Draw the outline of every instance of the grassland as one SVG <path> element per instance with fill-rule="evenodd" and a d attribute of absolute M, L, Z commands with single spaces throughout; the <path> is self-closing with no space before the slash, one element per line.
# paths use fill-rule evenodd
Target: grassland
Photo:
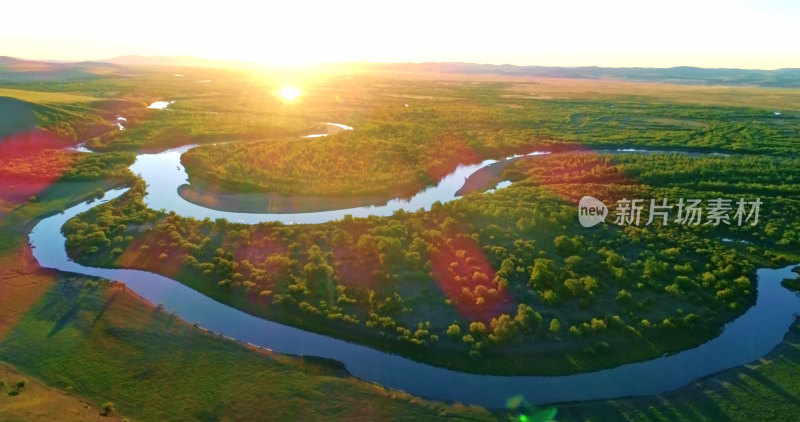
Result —
<path fill-rule="evenodd" d="M 57 274 L 39 268 L 24 239 L 37 217 L 58 211 L 77 201 L 88 198 L 96 188 L 106 188 L 110 185 L 105 180 L 70 184 L 64 183 L 51 186 L 42 193 L 39 201 L 22 205 L 0 204 L 0 282 L 0 347 L 24 317 L 57 283 Z M 37 421 L 66 420 L 92 421 L 97 420 L 122 420 L 121 416 L 116 412 L 103 416 L 102 403 L 75 396 L 71 391 L 51 387 L 41 380 L 19 370 L 6 362 L 0 361 L 0 379 L 4 385 L 0 390 L 0 421 L 33 420 Z M 25 386 L 20 388 L 15 385 L 20 381 L 25 381 Z"/>
<path fill-rule="evenodd" d="M 6 370 L 47 384 L 55 404 L 63 391 L 90 403 L 90 414 L 110 399 L 123 415 L 144 420 L 222 419 L 247 420 L 272 412 L 282 418 L 380 419 L 507 418 L 509 414 L 424 401 L 352 379 L 336 367 L 257 352 L 204 333 L 152 308 L 118 286 L 79 277 L 65 277 L 35 270 L 22 244 L 34 220 L 123 181 L 135 184 L 131 196 L 73 220 L 66 229 L 75 259 L 97 265 L 134 267 L 162 271 L 207 294 L 252 313 L 447 366 L 483 373 L 563 373 L 611 366 L 697 345 L 753 303 L 753 268 L 796 261 L 800 252 L 796 183 L 800 167 L 793 156 L 798 125 L 798 94 L 791 90 L 543 80 L 356 75 L 308 82 L 302 101 L 288 105 L 273 98 L 274 82 L 234 72 L 195 70 L 190 80 L 162 70 L 121 78 L 17 84 L 13 89 L 93 97 L 100 101 L 46 103 L 46 97 L 33 98 L 37 124 L 66 140 L 87 139 L 105 152 L 78 162 L 64 175 L 80 183 L 56 183 L 26 203 L 1 203 L 0 250 L 23 265 L 3 274 L 2 295 L 0 357 Z M 242 226 L 220 221 L 199 222 L 144 209 L 133 178 L 117 171 L 131 161 L 129 150 L 159 148 L 193 142 L 252 140 L 254 145 L 284 144 L 288 154 L 322 164 L 339 163 L 286 188 L 274 168 L 267 168 L 253 190 L 297 192 L 341 176 L 340 192 L 351 192 L 345 163 L 357 160 L 367 170 L 388 147 L 401 149 L 396 161 L 418 175 L 431 165 L 423 144 L 446 135 L 477 159 L 540 148 L 632 146 L 735 153 L 731 158 L 615 156 L 553 161 L 520 160 L 503 174 L 516 185 L 491 195 L 472 195 L 425 213 L 402 214 L 382 219 L 358 219 L 310 227 Z M 764 363 L 734 370 L 659 397 L 560 406 L 560 418 L 603 420 L 751 420 L 761 415 L 793 421 L 798 413 L 798 341 L 795 332 Z M 572 229 L 575 219 L 572 196 L 587 189 L 611 195 L 761 197 L 766 201 L 764 224 L 751 228 L 645 229 L 593 232 Z M 271 138 L 298 139 L 326 120 L 354 125 L 358 134 L 339 134 L 312 148 Z M 234 190 L 250 183 L 224 166 L 205 182 Z M 160 99 L 177 99 L 172 110 L 146 110 L 143 105 Z M 125 131 L 108 131 L 110 120 L 123 113 L 131 122 Z M 208 165 L 226 163 L 222 148 L 207 146 Z M 397 167 L 386 166 L 380 185 L 391 186 Z M 234 144 L 239 157 L 251 157 L 249 144 Z M 751 245 L 721 243 L 723 236 L 747 240 Z M 198 182 L 206 166 L 189 170 Z"/>
<path fill-rule="evenodd" d="M 336 136 L 302 141 L 294 140 L 210 145 L 192 149 L 182 156 L 182 162 L 191 176 L 192 188 L 211 191 L 244 192 L 271 192 L 293 196 L 376 196 L 385 200 L 412 195 L 427 185 L 435 183 L 459 164 L 473 164 L 480 159 L 456 137 L 441 137 L 431 142 L 408 145 L 406 136 L 394 136 L 382 139 L 361 131 L 340 133 Z"/>
<path fill-rule="evenodd" d="M 734 154 L 726 158 L 671 154 L 582 159 L 566 155 L 520 160 L 501 177 L 518 183 L 492 195 L 472 195 L 424 213 L 402 213 L 386 219 L 354 219 L 313 226 L 293 227 L 270 224 L 244 226 L 221 221 L 197 221 L 146 209 L 141 201 L 144 186 L 135 186 L 126 197 L 88 212 L 65 225 L 71 257 L 91 265 L 132 267 L 165 273 L 210 296 L 257 315 L 396 352 L 431 363 L 474 372 L 559 374 L 596 369 L 657 356 L 701 344 L 752 303 L 754 270 L 758 265 L 777 265 L 797 256 L 799 226 L 781 210 L 798 209 L 793 181 L 799 176 L 792 137 L 800 125 L 797 113 L 775 114 L 771 108 L 696 104 L 671 101 L 665 86 L 611 84 L 601 93 L 587 93 L 594 85 L 577 89 L 574 98 L 532 100 L 512 95 L 519 81 L 448 81 L 360 76 L 313 83 L 299 101 L 282 105 L 273 97 L 192 98 L 184 102 L 186 112 L 213 111 L 223 115 L 246 114 L 251 108 L 268 114 L 308 119 L 330 109 L 336 120 L 356 129 L 321 139 L 291 139 L 204 145 L 183 157 L 191 179 L 207 191 L 276 192 L 287 195 L 385 195 L 397 189 L 418 189 L 456 167 L 457 158 L 469 162 L 537 149 L 559 150 L 634 147 Z M 593 231 L 575 229 L 574 195 L 589 190 L 611 197 L 729 196 L 770 199 L 769 222 L 754 228 L 680 227 Z M 727 90 L 690 87 L 684 91 L 727 103 Z M 725 236 L 755 242 L 751 249 L 721 244 Z M 777 104 L 773 90 L 761 90 L 764 107 Z M 122 136 L 106 146 L 110 149 L 130 147 Z M 576 90 L 566 81 L 565 91 Z"/>
<path fill-rule="evenodd" d="M 116 412 L 106 415 L 101 415 L 102 411 L 100 407 L 82 399 L 46 385 L 46 384 L 23 373 L 7 363 L 0 362 L 0 379 L 7 384 L 0 389 L 0 422 L 33 421 L 121 421 L 123 417 Z M 17 388 L 13 385 L 24 380 L 26 385 L 22 388 Z M 8 395 L 9 391 L 20 391 L 18 395 Z"/>
<path fill-rule="evenodd" d="M 725 183 L 730 174 L 772 164 L 746 157 L 684 159 L 680 154 L 652 156 L 630 154 L 617 156 L 555 154 L 522 161 L 508 171 L 517 184 L 491 195 L 472 195 L 428 212 L 402 213 L 387 219 L 352 219 L 312 226 L 242 225 L 218 221 L 197 221 L 146 209 L 142 203 L 143 185 L 136 185 L 125 197 L 98 207 L 66 223 L 70 256 L 94 266 L 138 268 L 167 274 L 212 297 L 256 315 L 381 348 L 436 364 L 473 372 L 558 374 L 598 369 L 692 347 L 715 335 L 723 324 L 743 312 L 754 301 L 754 267 L 784 264 L 796 256 L 798 226 L 786 210 L 798 209 L 798 200 L 778 197 L 794 189 L 781 178 L 798 172 L 797 160 L 782 159 L 783 176 L 770 171 L 768 177 L 748 183 Z M 757 193 L 771 207 L 762 213 L 763 226 L 658 226 L 592 231 L 568 228 L 577 219 L 571 201 L 585 193 L 584 188 L 604 197 L 751 197 Z M 682 173 L 688 181 L 704 173 L 708 184 L 684 182 L 659 172 L 653 160 Z M 756 245 L 748 248 L 725 245 L 719 240 L 725 237 L 742 238 Z"/>
<path fill-rule="evenodd" d="M 26 379 L 27 385 L 18 396 L 0 396 L 0 420 L 92 420 L 100 415 L 104 403 L 112 401 L 116 409 L 107 420 L 117 420 L 122 414 L 135 420 L 252 420 L 268 414 L 278 418 L 302 419 L 357 420 L 393 419 L 404 420 L 436 420 L 440 418 L 475 420 L 495 419 L 495 415 L 475 407 L 455 406 L 422 400 L 354 379 L 336 365 L 322 364 L 255 351 L 238 344 L 203 332 L 158 310 L 117 285 L 76 277 L 64 276 L 38 268 L 24 244 L 24 237 L 38 218 L 94 195 L 95 188 L 108 186 L 103 181 L 54 184 L 38 200 L 7 211 L 0 225 L 3 241 L 0 247 L 1 278 L 0 317 L 0 378 L 10 382 Z"/>
<path fill-rule="evenodd" d="M 343 123 L 355 126 L 355 131 L 321 139 L 249 142 L 206 145 L 188 152 L 182 160 L 197 191 L 226 194 L 256 192 L 303 196 L 353 196 L 403 194 L 421 189 L 453 170 L 460 163 L 470 163 L 538 149 L 557 149 L 571 143 L 583 147 L 676 149 L 761 154 L 791 155 L 794 147 L 790 141 L 800 123 L 794 110 L 797 94 L 793 90 L 714 87 L 692 87 L 612 82 L 605 83 L 567 80 L 532 82 L 510 81 L 426 81 L 404 78 L 385 80 L 363 79 L 357 93 L 344 93 L 352 88 L 352 80 L 340 81 L 308 92 L 310 109 L 325 106 L 339 110 Z M 323 95 L 341 88 L 342 104 L 325 104 Z M 302 110 L 307 106 L 302 98 L 291 107 Z"/>
<path fill-rule="evenodd" d="M 437 419 L 446 416 L 452 419 L 490 419 L 492 414 L 475 408 L 453 407 L 417 399 L 351 378 L 339 370 L 304 362 L 299 359 L 262 354 L 235 343 L 201 332 L 169 315 L 143 305 L 136 297 L 106 283 L 73 278 L 64 279 L 29 312 L 0 346 L 0 358 L 26 373 L 46 381 L 50 385 L 79 396 L 89 397 L 98 404 L 111 400 L 122 414 L 141 420 L 251 420 L 265 415 L 282 420 L 372 420 L 381 419 L 414 420 Z"/>
<path fill-rule="evenodd" d="M 797 376 L 800 365 L 800 324 L 796 324 L 787 335 L 783 343 L 768 355 L 756 362 L 699 380 L 686 387 L 659 396 L 559 405 L 559 420 L 572 421 L 755 421 L 796 421 L 800 416 L 800 384 Z"/>
<path fill-rule="evenodd" d="M 800 110 L 800 93 L 797 89 L 748 87 L 682 85 L 659 83 L 625 82 L 610 80 L 595 80 L 535 78 L 525 81 L 519 81 L 508 88 L 508 98 L 522 98 L 530 100 L 563 99 L 585 99 L 590 98 L 609 101 L 642 100 L 652 103 L 675 103 L 710 106 L 744 107 L 790 111 Z"/>
<path fill-rule="evenodd" d="M 9 97 L 28 102 L 42 104 L 82 103 L 97 101 L 99 98 L 84 95 L 61 92 L 26 90 L 0 87 L 0 97 Z"/>

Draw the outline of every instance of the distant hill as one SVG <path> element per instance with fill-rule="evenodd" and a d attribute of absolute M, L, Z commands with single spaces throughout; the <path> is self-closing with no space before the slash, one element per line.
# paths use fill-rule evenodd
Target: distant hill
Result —
<path fill-rule="evenodd" d="M 46 61 L 24 60 L 6 56 L 0 56 L 0 82 L 24 82 L 70 80 L 81 80 L 98 78 L 100 73 L 108 73 L 121 70 L 112 64 L 103 62 L 56 62 Z"/>
<path fill-rule="evenodd" d="M 355 63 L 335 63 L 329 68 L 342 68 L 355 67 L 376 71 L 422 73 L 474 74 L 533 77 L 591 79 L 613 79 L 635 81 L 706 85 L 749 85 L 767 87 L 800 87 L 800 69 L 792 68 L 772 70 L 683 67 L 661 68 L 610 68 L 589 66 L 581 67 L 529 66 L 481 64 L 453 62 L 403 63 L 381 63 L 359 62 Z M 254 62 L 213 60 L 187 56 L 152 56 L 126 55 L 103 61 L 81 62 L 28 61 L 0 55 L 0 81 L 23 81 L 96 78 L 100 68 L 106 73 L 124 73 L 124 67 L 160 66 L 169 67 L 212 67 L 216 68 L 235 67 L 266 67 L 266 65 Z"/>
<path fill-rule="evenodd" d="M 449 73 L 460 74 L 490 74 L 510 76 L 587 79 L 601 79 L 605 78 L 636 81 L 712 85 L 754 85 L 768 87 L 800 87 L 800 69 L 794 68 L 771 70 L 683 67 L 661 68 L 607 68 L 590 66 L 584 67 L 520 66 L 506 64 L 500 65 L 465 63 L 392 63 L 388 64 L 372 63 L 364 63 L 376 70 L 411 72 Z"/>
<path fill-rule="evenodd" d="M 190 56 L 170 56 L 158 55 L 152 56 L 130 55 L 115 57 L 106 61 L 108 63 L 129 66 L 158 66 L 181 67 L 242 67 L 263 66 L 253 62 L 237 61 L 230 61 L 206 59 Z"/>
<path fill-rule="evenodd" d="M 23 60 L 22 60 L 7 56 L 0 56 L 0 66 L 11 65 L 23 62 Z"/>
<path fill-rule="evenodd" d="M 800 68 L 769 70 L 685 67 L 659 68 L 609 68 L 589 66 L 582 67 L 529 66 L 480 64 L 455 62 L 401 63 L 381 63 L 359 62 L 357 63 L 337 63 L 344 67 L 355 66 L 378 71 L 428 73 L 475 74 L 534 77 L 593 79 L 601 79 L 605 78 L 636 81 L 688 84 L 717 85 L 752 85 L 768 87 L 800 87 Z M 235 62 L 205 59 L 188 56 L 175 57 L 169 56 L 143 56 L 133 55 L 113 58 L 108 62 L 121 65 L 154 66 L 243 67 L 258 67 L 264 65 L 253 62 L 236 61 Z"/>

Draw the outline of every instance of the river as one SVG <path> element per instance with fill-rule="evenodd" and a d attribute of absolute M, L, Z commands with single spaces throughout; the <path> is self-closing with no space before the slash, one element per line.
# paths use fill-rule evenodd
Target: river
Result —
<path fill-rule="evenodd" d="M 800 297 L 780 285 L 781 279 L 793 277 L 790 266 L 778 269 L 761 268 L 757 272 L 757 302 L 741 316 L 725 325 L 719 336 L 697 347 L 668 356 L 593 372 L 562 376 L 498 376 L 463 373 L 413 361 L 406 358 L 255 317 L 216 301 L 168 277 L 140 270 L 92 268 L 81 265 L 68 258 L 61 228 L 67 220 L 101 203 L 118 197 L 126 192 L 126 187 L 106 192 L 104 200 L 75 205 L 62 213 L 41 220 L 29 234 L 34 256 L 42 267 L 124 282 L 132 290 L 153 304 L 160 303 L 183 319 L 227 336 L 281 353 L 329 358 L 343 362 L 350 373 L 359 378 L 424 397 L 502 408 L 507 398 L 520 394 L 534 404 L 604 399 L 661 393 L 678 388 L 705 376 L 759 359 L 780 343 L 800 311 Z M 131 169 L 142 176 L 149 186 L 145 201 L 150 208 L 172 210 L 181 215 L 197 218 L 222 218 L 250 224 L 266 221 L 280 221 L 286 223 L 318 223 L 339 219 L 348 214 L 358 217 L 373 215 L 387 216 L 400 209 L 414 211 L 420 208 L 428 209 L 436 201 L 452 201 L 468 176 L 495 160 L 489 160 L 471 166 L 461 166 L 434 186 L 421 191 L 409 200 L 396 199 L 381 205 L 312 213 L 276 214 L 242 214 L 208 209 L 183 200 L 177 193 L 177 188 L 186 182 L 186 174 L 180 163 L 180 155 L 192 146 L 187 146 L 155 154 L 140 154 Z M 497 188 L 509 185 L 504 181 Z"/>

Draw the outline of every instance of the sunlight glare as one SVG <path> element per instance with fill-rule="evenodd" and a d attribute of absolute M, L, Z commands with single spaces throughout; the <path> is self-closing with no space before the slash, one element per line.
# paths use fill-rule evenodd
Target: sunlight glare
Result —
<path fill-rule="evenodd" d="M 301 91 L 292 86 L 285 86 L 276 94 L 287 101 L 292 101 L 302 94 Z"/>

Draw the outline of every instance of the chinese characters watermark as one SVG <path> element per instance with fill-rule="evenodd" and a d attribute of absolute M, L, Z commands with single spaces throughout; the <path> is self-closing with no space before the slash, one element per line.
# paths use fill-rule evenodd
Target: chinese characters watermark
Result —
<path fill-rule="evenodd" d="M 578 205 L 578 215 L 580 224 L 585 227 L 591 227 L 604 221 L 608 215 L 613 214 L 613 223 L 617 225 L 629 225 L 638 226 L 642 223 L 646 226 L 657 224 L 665 226 L 671 222 L 683 225 L 711 225 L 715 226 L 736 224 L 738 227 L 747 224 L 754 226 L 758 223 L 760 208 L 762 202 L 759 197 L 752 201 L 741 198 L 737 200 L 724 198 L 700 199 L 689 199 L 679 198 L 676 202 L 666 198 L 645 200 L 624 198 L 617 201 L 615 209 L 612 214 L 603 202 L 590 196 L 583 196 Z"/>

